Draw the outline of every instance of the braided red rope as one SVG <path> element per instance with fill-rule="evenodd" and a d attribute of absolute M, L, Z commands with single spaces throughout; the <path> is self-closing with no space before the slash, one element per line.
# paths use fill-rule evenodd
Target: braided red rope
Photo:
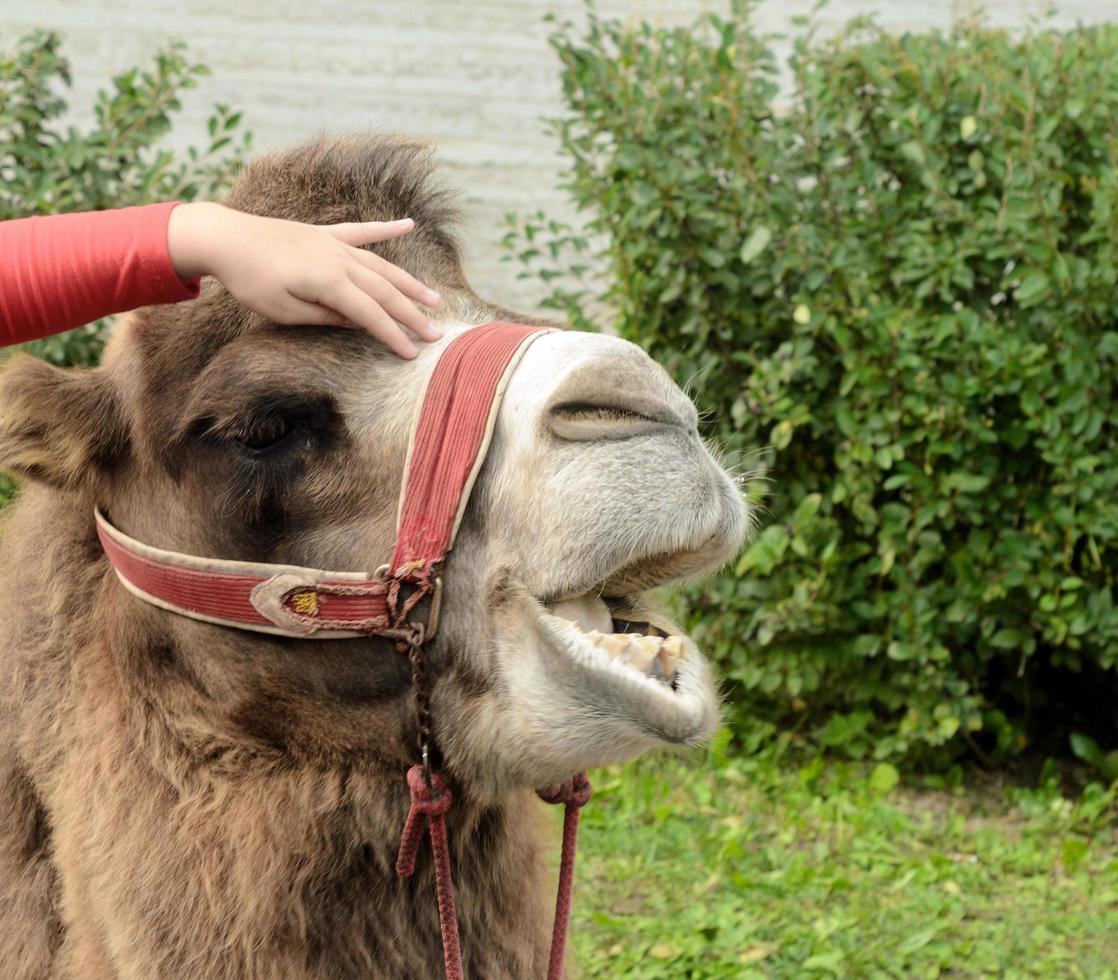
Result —
<path fill-rule="evenodd" d="M 591 783 L 585 774 L 577 774 L 567 781 L 537 792 L 541 799 L 550 804 L 565 804 L 559 880 L 548 969 L 547 980 L 562 980 L 571 909 L 577 840 L 581 808 L 589 801 L 591 794 Z"/>
<path fill-rule="evenodd" d="M 407 778 L 411 796 L 411 804 L 401 841 L 396 867 L 397 875 L 408 878 L 413 874 L 424 822 L 429 830 L 434 860 L 437 900 L 447 980 L 464 980 L 461 952 L 454 901 L 451 865 L 445 818 L 453 800 L 451 791 L 437 773 L 430 773 L 430 787 L 422 765 L 415 765 L 408 771 Z"/>
<path fill-rule="evenodd" d="M 408 771 L 407 778 L 411 796 L 411 804 L 402 836 L 396 866 L 398 876 L 409 877 L 414 873 L 415 863 L 425 821 L 430 834 L 435 865 L 436 890 L 447 980 L 463 980 L 463 970 L 454 899 L 448 839 L 444 819 L 453 801 L 453 794 L 437 773 L 430 773 L 430 786 L 422 765 L 415 765 Z M 547 980 L 562 980 L 572 901 L 574 871 L 580 810 L 591 798 L 591 784 L 585 774 L 578 774 L 567 781 L 537 792 L 541 799 L 550 804 L 565 804 L 559 880 L 547 976 Z"/>

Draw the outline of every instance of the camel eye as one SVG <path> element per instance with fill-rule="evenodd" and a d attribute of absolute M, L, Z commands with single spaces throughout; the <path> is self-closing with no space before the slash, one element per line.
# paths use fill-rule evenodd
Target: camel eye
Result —
<path fill-rule="evenodd" d="M 308 394 L 300 397 L 283 392 L 263 392 L 252 400 L 231 406 L 219 406 L 211 413 L 199 414 L 185 428 L 184 433 L 199 444 L 222 452 L 231 451 L 249 464 L 280 461 L 279 457 L 298 456 L 300 450 L 312 447 L 324 449 L 334 444 L 341 428 L 341 422 L 332 399 L 328 395 Z"/>
<path fill-rule="evenodd" d="M 258 453 L 274 448 L 284 440 L 292 431 L 289 422 L 281 416 L 275 415 L 269 415 L 255 420 L 247 430 L 239 437 L 239 441 L 245 448 Z"/>

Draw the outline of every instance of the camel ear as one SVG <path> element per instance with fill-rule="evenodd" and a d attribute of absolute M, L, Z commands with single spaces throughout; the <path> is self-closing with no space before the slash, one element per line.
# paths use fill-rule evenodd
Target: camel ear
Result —
<path fill-rule="evenodd" d="M 93 484 L 127 450 L 127 434 L 117 398 L 105 375 L 99 371 L 82 369 L 63 370 L 26 355 L 15 355 L 0 374 L 0 466 L 23 476 L 62 488 L 75 489 Z"/>

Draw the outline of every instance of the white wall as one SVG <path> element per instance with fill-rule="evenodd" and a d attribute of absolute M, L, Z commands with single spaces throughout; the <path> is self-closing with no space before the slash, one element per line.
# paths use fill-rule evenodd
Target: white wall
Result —
<path fill-rule="evenodd" d="M 547 44 L 546 12 L 578 19 L 584 9 L 581 0 L 169 0 L 0 0 L 0 43 L 7 46 L 22 32 L 39 26 L 63 31 L 74 74 L 73 103 L 81 113 L 112 73 L 142 62 L 169 37 L 187 40 L 191 53 L 214 70 L 189 97 L 171 142 L 202 142 L 208 106 L 220 100 L 244 109 L 260 150 L 293 143 L 324 129 L 371 127 L 421 136 L 437 142 L 448 182 L 463 191 L 469 276 L 480 292 L 514 306 L 532 307 L 538 289 L 515 281 L 513 267 L 499 262 L 502 215 L 541 208 L 560 216 L 569 212 L 556 186 L 559 158 L 542 120 L 560 112 L 557 64 Z M 857 14 L 878 10 L 882 24 L 896 28 L 943 27 L 978 4 L 971 0 L 833 0 L 820 19 L 830 29 Z M 725 8 L 725 0 L 598 0 L 601 15 L 645 16 L 662 23 L 687 23 L 703 11 Z M 1048 12 L 1049 0 L 985 0 L 990 22 L 1016 27 Z M 1058 24 L 1118 18 L 1118 0 L 1061 0 Z M 814 0 L 766 0 L 758 10 L 757 25 L 766 30 L 789 29 L 792 16 L 808 12 Z"/>

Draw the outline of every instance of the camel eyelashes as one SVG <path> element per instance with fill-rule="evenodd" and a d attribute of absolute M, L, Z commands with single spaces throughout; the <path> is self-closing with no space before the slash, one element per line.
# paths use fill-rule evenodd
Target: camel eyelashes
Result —
<path fill-rule="evenodd" d="M 619 406 L 581 402 L 570 402 L 554 406 L 551 410 L 555 416 L 568 419 L 593 419 L 605 421 L 617 420 L 621 421 L 630 420 L 660 421 L 637 411 Z"/>
<path fill-rule="evenodd" d="M 255 458 L 283 448 L 288 445 L 313 439 L 326 442 L 337 416 L 332 400 L 327 397 L 313 396 L 270 395 L 258 398 L 251 405 L 227 414 L 208 414 L 195 420 L 189 427 L 190 436 L 202 442 L 231 444 Z"/>
<path fill-rule="evenodd" d="M 612 401 L 600 402 L 579 399 L 561 402 L 549 408 L 546 424 L 552 434 L 561 440 L 571 442 L 606 440 L 621 440 L 657 432 L 668 426 L 677 426 L 683 424 L 677 419 L 638 400 L 633 404 L 622 404 Z"/>
<path fill-rule="evenodd" d="M 253 424 L 238 440 L 244 447 L 255 452 L 262 452 L 275 447 L 293 432 L 290 423 L 284 417 L 272 415 L 256 420 Z"/>

